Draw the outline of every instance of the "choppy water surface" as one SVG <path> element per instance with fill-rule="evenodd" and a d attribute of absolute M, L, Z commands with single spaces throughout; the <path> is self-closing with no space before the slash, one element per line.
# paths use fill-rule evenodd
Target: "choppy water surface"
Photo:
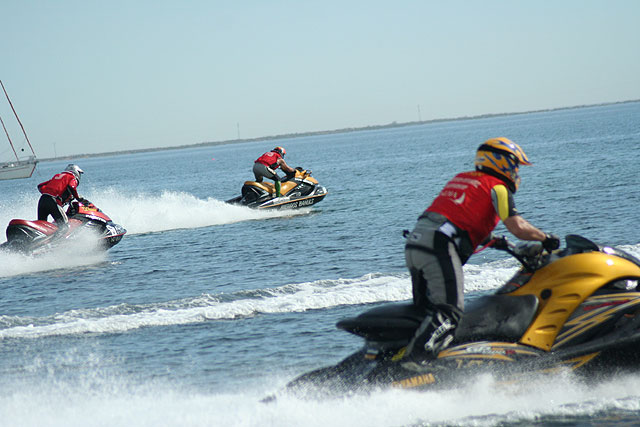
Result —
<path fill-rule="evenodd" d="M 640 375 L 611 378 L 589 386 L 569 375 L 513 388 L 495 384 L 490 377 L 449 392 L 417 393 L 396 390 L 342 399 L 306 401 L 288 395 L 267 406 L 259 400 L 302 372 L 339 361 L 360 346 L 360 340 L 334 328 L 335 322 L 377 304 L 410 298 L 410 282 L 404 266 L 402 230 L 413 226 L 415 219 L 453 174 L 472 167 L 475 148 L 488 137 L 506 136 L 521 144 L 535 166 L 522 169 L 523 183 L 515 199 L 523 216 L 543 229 L 560 235 L 575 233 L 640 254 L 639 208 L 640 103 L 615 105 L 318 136 L 75 160 L 86 171 L 79 191 L 129 231 L 121 243 L 107 253 L 72 250 L 34 258 L 0 253 L 0 425 L 98 425 L 383 426 L 443 424 L 623 424 L 640 416 Z M 290 165 L 307 167 L 330 192 L 323 202 L 313 208 L 291 212 L 261 212 L 223 204 L 238 193 L 243 181 L 251 178 L 252 160 L 275 145 L 286 146 Z M 38 195 L 36 185 L 64 167 L 68 161 L 42 162 L 32 179 L 0 182 L 0 225 L 4 228 L 12 217 L 35 218 Z M 501 253 L 484 251 L 465 266 L 467 295 L 473 296 L 495 289 L 514 272 L 518 265 Z"/>

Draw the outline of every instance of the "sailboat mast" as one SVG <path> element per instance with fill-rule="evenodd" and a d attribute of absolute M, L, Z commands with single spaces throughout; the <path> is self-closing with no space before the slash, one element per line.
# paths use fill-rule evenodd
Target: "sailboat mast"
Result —
<path fill-rule="evenodd" d="M 0 118 L 0 122 L 8 139 L 13 152 L 16 158 L 16 160 L 19 160 L 19 158 L 16 152 L 13 144 L 9 134 L 3 121 L 1 115 Z"/>
<path fill-rule="evenodd" d="M 0 86 L 2 86 L 3 91 L 12 110 L 22 130 L 26 140 L 34 156 L 35 156 L 35 152 L 31 144 L 29 139 L 16 111 L 1 80 L 0 81 Z M 16 153 L 14 147 L 13 149 L 13 145 L 10 139 L 10 143 L 14 152 L 14 154 Z M 7 133 L 8 138 L 8 134 L 5 127 L 5 133 Z M 4 121 L 2 124 L 4 129 Z"/>

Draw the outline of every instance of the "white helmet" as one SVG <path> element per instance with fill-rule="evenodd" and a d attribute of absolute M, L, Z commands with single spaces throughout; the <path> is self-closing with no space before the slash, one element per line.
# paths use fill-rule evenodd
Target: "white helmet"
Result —
<path fill-rule="evenodd" d="M 65 171 L 71 172 L 76 178 L 79 184 L 81 176 L 84 172 L 78 165 L 74 164 L 69 164 L 65 169 Z"/>

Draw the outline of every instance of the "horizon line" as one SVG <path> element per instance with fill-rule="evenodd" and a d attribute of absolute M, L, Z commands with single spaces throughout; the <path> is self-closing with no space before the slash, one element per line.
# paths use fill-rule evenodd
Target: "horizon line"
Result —
<path fill-rule="evenodd" d="M 99 157 L 124 154 L 134 154 L 138 153 L 199 147 L 241 143 L 260 141 L 267 141 L 277 139 L 285 139 L 318 135 L 323 135 L 364 131 L 407 126 L 413 126 L 432 123 L 480 119 L 504 116 L 517 115 L 575 109 L 629 103 L 640 102 L 640 98 L 631 100 L 619 101 L 551 108 L 518 112 L 502 113 L 490 113 L 472 116 L 461 116 L 453 118 L 448 118 L 434 119 L 404 122 L 399 123 L 395 121 L 382 125 L 375 125 L 327 130 L 303 132 L 291 133 L 251 138 L 240 138 L 227 140 L 211 141 L 175 146 L 121 150 L 109 152 L 76 154 L 49 158 L 38 159 L 39 162 L 62 160 L 69 160 L 79 158 Z"/>

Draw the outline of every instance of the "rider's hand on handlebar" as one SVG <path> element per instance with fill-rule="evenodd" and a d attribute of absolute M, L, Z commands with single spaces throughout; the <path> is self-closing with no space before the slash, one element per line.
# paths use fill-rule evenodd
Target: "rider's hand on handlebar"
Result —
<path fill-rule="evenodd" d="M 504 250 L 508 248 L 509 246 L 508 240 L 505 236 L 501 236 L 493 235 L 492 238 L 493 242 L 491 246 L 492 248 L 500 250 Z"/>
<path fill-rule="evenodd" d="M 544 241 L 542 241 L 543 248 L 548 252 L 552 252 L 554 250 L 559 248 L 560 244 L 560 238 L 557 236 L 553 234 L 549 233 L 547 233 Z"/>

